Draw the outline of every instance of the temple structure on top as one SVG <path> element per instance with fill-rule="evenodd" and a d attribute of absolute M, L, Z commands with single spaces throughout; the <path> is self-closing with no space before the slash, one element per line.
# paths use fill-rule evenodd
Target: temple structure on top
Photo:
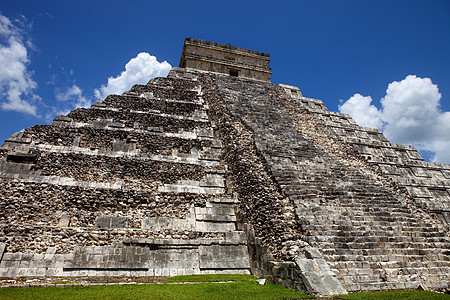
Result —
<path fill-rule="evenodd" d="M 272 73 L 269 66 L 270 58 L 270 54 L 260 52 L 224 44 L 197 39 L 190 37 L 185 40 L 179 67 L 222 73 L 237 77 L 241 77 L 255 79 L 270 82 L 270 78 Z"/>

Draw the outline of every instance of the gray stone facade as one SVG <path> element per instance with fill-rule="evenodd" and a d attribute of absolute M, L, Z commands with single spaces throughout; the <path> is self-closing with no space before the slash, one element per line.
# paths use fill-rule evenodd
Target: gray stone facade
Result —
<path fill-rule="evenodd" d="M 227 44 L 228 45 L 197 39 L 190 37 L 185 40 L 180 63 L 180 68 L 189 68 L 226 74 L 231 76 L 248 78 L 266 81 L 270 82 L 271 70 L 269 66 L 270 58 L 269 54 L 237 47 Z"/>
<path fill-rule="evenodd" d="M 222 142 L 215 135 L 215 126 L 208 116 L 208 105 L 202 97 L 201 86 L 193 80 L 182 80 L 174 78 L 158 78 L 144 86 L 136 86 L 122 95 L 113 95 L 95 102 L 90 109 L 78 109 L 65 116 L 57 116 L 51 125 L 36 126 L 15 134 L 4 143 L 0 151 L 1 212 L 0 216 L 1 246 L 0 277 L 32 276 L 167 276 L 191 274 L 232 273 L 250 273 L 250 268 L 245 236 L 237 227 L 236 214 L 237 200 L 226 187 L 226 164 L 221 163 Z"/>
<path fill-rule="evenodd" d="M 271 84 L 269 77 L 236 76 L 220 70 L 186 65 L 186 68 L 174 68 L 167 78 L 155 78 L 146 85 L 137 85 L 121 95 L 111 95 L 94 103 L 91 108 L 74 110 L 66 116 L 57 116 L 51 125 L 35 126 L 12 135 L 0 149 L 0 277 L 79 276 L 166 276 L 192 274 L 251 273 L 286 287 L 320 295 L 340 294 L 355 291 L 425 287 L 435 289 L 448 288 L 450 270 L 449 255 L 450 165 L 426 163 L 413 147 L 389 143 L 379 130 L 358 127 L 349 116 L 328 111 L 320 100 L 304 97 L 298 87 Z M 188 38 L 192 46 L 201 46 L 264 57 L 263 62 L 241 62 L 268 70 L 268 56 L 254 51 Z M 228 67 L 221 55 L 207 52 Z M 193 48 L 185 45 L 182 61 Z"/>

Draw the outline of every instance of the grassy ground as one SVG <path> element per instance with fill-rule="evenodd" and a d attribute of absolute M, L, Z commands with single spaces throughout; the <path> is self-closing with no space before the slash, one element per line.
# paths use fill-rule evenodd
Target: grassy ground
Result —
<path fill-rule="evenodd" d="M 255 282 L 256 277 L 249 275 L 191 275 L 187 276 L 178 276 L 165 279 L 163 284 L 116 285 L 108 286 L 64 286 L 15 288 L 17 287 L 0 288 L 0 299 L 100 299 L 104 300 L 111 299 L 206 299 L 210 300 L 221 299 L 301 299 L 314 297 L 286 289 L 282 287 L 268 283 L 263 286 Z M 423 300 L 450 300 L 450 295 L 446 295 L 427 291 L 415 290 L 401 290 L 395 291 L 356 293 L 335 297 L 335 299 L 364 300 L 392 300 L 412 299 Z"/>
<path fill-rule="evenodd" d="M 197 282 L 189 284 L 168 284 L 128 285 L 100 286 L 94 286 L 84 287 L 80 286 L 56 287 L 0 288 L 0 299 L 93 299 L 204 299 L 212 300 L 215 299 L 288 299 L 313 298 L 313 297 L 275 285 L 267 283 L 263 285 L 258 284 L 253 276 L 246 275 L 242 276 L 231 275 L 227 276 L 217 275 L 211 275 L 207 276 L 185 276 L 166 279 L 169 282 Z M 219 283 L 213 281 L 230 281 L 234 282 Z"/>

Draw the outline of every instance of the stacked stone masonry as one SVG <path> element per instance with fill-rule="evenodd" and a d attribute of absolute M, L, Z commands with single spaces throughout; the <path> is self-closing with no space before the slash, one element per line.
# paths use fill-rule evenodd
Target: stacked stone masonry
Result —
<path fill-rule="evenodd" d="M 294 95 L 284 87 L 277 87 L 261 82 L 250 84 L 242 80 L 217 75 L 215 81 L 230 113 L 241 120 L 253 132 L 255 145 L 283 194 L 288 196 L 296 214 L 297 228 L 307 246 L 297 252 L 297 266 L 305 272 L 307 264 L 301 264 L 301 257 L 312 257 L 306 249 L 310 247 L 317 249 L 324 260 L 347 291 L 412 288 L 422 285 L 432 288 L 448 287 L 449 277 L 449 259 L 448 218 L 448 194 L 450 183 L 445 177 L 447 165 L 425 163 L 412 147 L 390 144 L 379 131 L 359 127 L 346 116 L 329 112 L 320 101 L 302 97 L 300 92 Z M 329 120 L 348 120 L 348 124 L 370 136 L 385 148 L 390 150 L 394 159 L 386 159 L 378 152 L 379 157 L 367 157 L 357 151 L 359 145 L 348 141 L 331 126 Z M 397 168 L 421 167 L 421 176 L 429 178 L 420 178 L 417 169 L 401 180 L 395 180 L 380 168 L 380 162 L 389 161 Z M 420 185 L 424 188 L 440 190 L 440 194 L 434 193 L 435 197 L 428 196 L 426 204 L 412 192 L 410 185 Z M 405 154 L 396 156 L 393 149 L 400 149 Z M 267 274 L 272 273 L 270 266 L 261 272 Z M 433 176 L 426 166 L 438 173 Z M 334 281 L 325 285 L 335 288 Z M 315 271 L 328 270 L 320 267 Z M 274 250 L 283 252 L 283 248 Z"/>
<path fill-rule="evenodd" d="M 320 100 L 305 98 L 297 87 L 271 84 L 268 80 L 230 76 L 201 69 L 174 68 L 167 78 L 155 78 L 146 85 L 137 85 L 127 92 L 96 101 L 90 109 L 78 109 L 65 116 L 57 116 L 51 125 L 34 126 L 11 136 L 0 149 L 0 277 L 71 276 L 167 276 L 187 274 L 251 273 L 287 287 L 320 295 L 340 294 L 353 291 L 425 287 L 435 289 L 448 289 L 450 269 L 449 257 L 450 165 L 426 163 L 413 147 L 390 143 L 378 130 L 358 127 L 349 116 L 328 111 Z"/>
<path fill-rule="evenodd" d="M 15 134 L 5 142 L 1 149 L 0 174 L 1 212 L 0 216 L 2 256 L 0 267 L 0 277 L 33 276 L 163 276 L 210 273 L 249 273 L 249 261 L 244 233 L 236 227 L 236 199 L 225 186 L 226 165 L 220 163 L 221 142 L 214 134 L 214 123 L 209 120 L 207 103 L 202 99 L 201 87 L 196 81 L 171 78 L 157 78 L 145 85 L 137 85 L 122 95 L 113 95 L 94 103 L 90 109 L 78 109 L 65 116 L 58 116 L 51 125 L 36 126 Z"/>
<path fill-rule="evenodd" d="M 197 39 L 191 37 L 185 40 L 179 67 L 221 73 L 236 77 L 241 77 L 255 79 L 270 82 L 271 70 L 269 66 L 270 58 L 269 54 L 233 46 L 229 44 L 223 44 Z"/>

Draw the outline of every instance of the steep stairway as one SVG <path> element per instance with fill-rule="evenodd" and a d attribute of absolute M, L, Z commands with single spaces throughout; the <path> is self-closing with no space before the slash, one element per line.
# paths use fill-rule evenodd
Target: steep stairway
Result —
<path fill-rule="evenodd" d="M 448 287 L 450 270 L 449 253 L 450 245 L 447 230 L 438 222 L 401 197 L 365 171 L 357 168 L 343 160 L 330 155 L 327 151 L 342 151 L 342 148 L 327 149 L 321 148 L 324 143 L 314 144 L 324 137 L 317 133 L 317 141 L 309 136 L 307 140 L 295 126 L 311 126 L 306 122 L 302 124 L 303 115 L 299 115 L 299 120 L 293 120 L 290 116 L 287 105 L 282 104 L 281 89 L 270 84 L 261 82 L 245 82 L 245 89 L 242 82 L 218 75 L 215 81 L 230 111 L 244 122 L 252 129 L 256 144 L 279 186 L 294 204 L 299 227 L 304 240 L 319 250 L 347 291 L 412 288 L 422 285 L 431 288 Z M 295 104 L 293 100 L 289 105 L 304 105 L 299 101 Z M 304 108 L 304 114 L 313 114 Z M 313 132 L 321 128 L 309 128 Z"/>

